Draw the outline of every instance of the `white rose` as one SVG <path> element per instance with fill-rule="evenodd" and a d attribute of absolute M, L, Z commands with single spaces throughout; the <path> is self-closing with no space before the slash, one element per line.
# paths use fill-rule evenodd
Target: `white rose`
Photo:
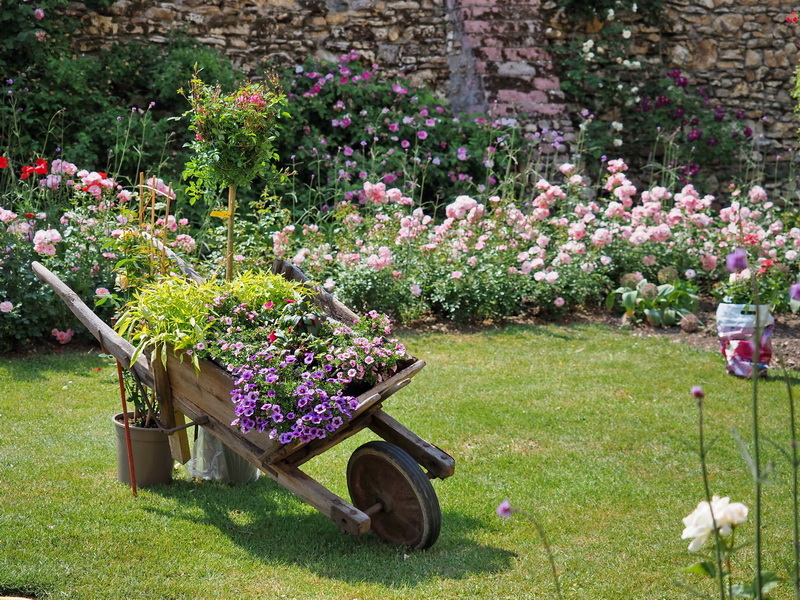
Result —
<path fill-rule="evenodd" d="M 728 497 L 720 498 L 714 495 L 710 504 L 706 501 L 700 502 L 695 510 L 683 520 L 685 528 L 682 534 L 682 539 L 693 538 L 688 548 L 692 553 L 698 551 L 713 532 L 715 521 L 720 535 L 729 535 L 735 526 L 742 524 L 746 521 L 748 510 L 744 504 L 738 503 L 731 504 Z"/>

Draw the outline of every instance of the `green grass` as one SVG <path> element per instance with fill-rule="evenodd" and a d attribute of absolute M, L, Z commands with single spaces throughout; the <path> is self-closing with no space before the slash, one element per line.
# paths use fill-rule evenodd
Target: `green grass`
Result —
<path fill-rule="evenodd" d="M 726 375 L 721 357 L 656 338 L 640 338 L 595 327 L 516 327 L 465 335 L 426 334 L 403 337 L 411 352 L 429 363 L 407 388 L 387 401 L 385 410 L 418 434 L 449 452 L 456 458 L 456 475 L 435 484 L 443 512 L 442 536 L 430 551 L 411 553 L 370 536 L 346 537 L 329 520 L 265 477 L 253 484 L 236 486 L 185 481 L 141 491 L 136 499 L 116 478 L 112 414 L 119 411 L 115 369 L 92 353 L 68 353 L 0 362 L 0 593 L 25 592 L 40 597 L 94 599 L 152 598 L 477 599 L 555 598 L 545 551 L 532 525 L 520 517 L 500 519 L 494 509 L 504 499 L 536 515 L 548 533 L 566 598 L 653 599 L 686 597 L 676 582 L 691 581 L 710 591 L 713 587 L 680 570 L 699 557 L 688 554 L 680 520 L 704 497 L 696 448 L 696 406 L 688 390 L 697 383 L 705 387 L 709 436 L 717 438 L 709 454 L 712 491 L 753 507 L 752 483 L 728 430 L 736 425 L 749 440 L 750 383 Z M 788 465 L 765 445 L 766 458 L 777 460 L 773 484 L 764 489 L 765 566 L 786 575 L 791 553 L 791 506 Z M 362 433 L 308 463 L 303 469 L 346 498 L 344 474 L 349 452 L 371 437 Z M 762 432 L 785 445 L 789 439 L 785 384 L 772 379 L 761 385 Z M 745 575 L 751 569 L 746 548 L 734 574 Z M 740 541 L 753 541 L 752 524 L 743 526 Z M 774 598 L 791 597 L 786 584 Z"/>

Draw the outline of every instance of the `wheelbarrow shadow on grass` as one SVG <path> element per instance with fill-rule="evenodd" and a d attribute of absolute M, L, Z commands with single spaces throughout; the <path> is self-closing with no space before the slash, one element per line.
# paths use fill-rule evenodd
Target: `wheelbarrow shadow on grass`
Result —
<path fill-rule="evenodd" d="M 303 567 L 322 577 L 348 582 L 370 582 L 392 587 L 405 587 L 438 578 L 460 579 L 511 568 L 512 552 L 475 542 L 471 534 L 486 525 L 481 521 L 457 512 L 444 512 L 442 516 L 442 532 L 436 544 L 426 551 L 411 551 L 403 547 L 385 543 L 370 533 L 359 536 L 345 535 L 326 517 L 268 478 L 263 477 L 256 482 L 243 485 L 232 485 L 204 482 L 176 481 L 169 485 L 152 488 L 153 493 L 175 501 L 178 510 L 167 513 L 161 508 L 145 508 L 163 515 L 217 528 L 254 557 L 269 564 L 281 563 Z"/>

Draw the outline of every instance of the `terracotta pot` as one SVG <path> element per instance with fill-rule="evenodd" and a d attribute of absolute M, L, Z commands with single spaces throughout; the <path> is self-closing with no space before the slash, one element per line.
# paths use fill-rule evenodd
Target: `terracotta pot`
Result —
<path fill-rule="evenodd" d="M 170 449 L 168 437 L 157 428 L 145 428 L 129 425 L 137 487 L 147 487 L 171 482 L 174 463 Z M 123 483 L 130 484 L 129 462 L 125 437 L 125 430 L 121 412 L 112 418 L 116 435 L 117 457 L 117 470 L 118 480 Z"/>

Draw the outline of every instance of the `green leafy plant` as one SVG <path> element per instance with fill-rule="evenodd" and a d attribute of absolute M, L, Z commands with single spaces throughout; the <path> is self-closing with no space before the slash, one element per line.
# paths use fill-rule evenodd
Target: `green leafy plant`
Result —
<path fill-rule="evenodd" d="M 677 325 L 682 317 L 694 313 L 697 309 L 699 299 L 696 286 L 688 282 L 678 281 L 656 285 L 643 279 L 634 287 L 620 286 L 606 297 L 606 308 L 613 309 L 618 300 L 625 312 L 623 318 L 625 323 L 644 320 L 649 324 L 656 327 Z"/>
<path fill-rule="evenodd" d="M 176 92 L 185 82 L 194 65 L 201 67 L 206 75 L 225 86 L 233 85 L 234 72 L 230 62 L 219 53 L 180 33 L 170 34 L 163 45 L 134 42 L 114 44 L 100 54 L 89 56 L 75 53 L 71 48 L 72 37 L 77 21 L 69 12 L 69 2 L 49 1 L 32 6 L 21 2 L 5 7 L 0 15 L 0 30 L 5 31 L 0 46 L 0 153 L 17 166 L 30 161 L 31 157 L 62 158 L 81 164 L 93 165 L 117 178 L 133 182 L 142 168 L 177 182 L 188 154 L 179 147 L 186 141 L 185 135 L 170 119 L 187 109 L 186 100 Z M 44 16 L 37 20 L 33 9 L 41 6 Z"/>
<path fill-rule="evenodd" d="M 132 362 L 147 349 L 153 358 L 160 352 L 164 361 L 169 347 L 174 351 L 188 351 L 194 366 L 199 367 L 198 356 L 193 351 L 197 346 L 207 344 L 218 321 L 209 317 L 214 316 L 212 308 L 214 299 L 224 294 L 234 294 L 241 302 L 254 306 L 261 307 L 268 303 L 286 303 L 287 299 L 298 301 L 309 293 L 307 289 L 282 277 L 266 273 L 246 271 L 227 283 L 214 278 L 204 283 L 176 276 L 168 276 L 138 289 L 125 307 L 116 325 L 117 332 L 138 344 Z"/>
<path fill-rule="evenodd" d="M 193 204 L 198 198 L 212 197 L 221 188 L 228 187 L 228 211 L 227 279 L 231 279 L 233 274 L 233 231 L 237 186 L 249 186 L 256 177 L 276 176 L 274 164 L 278 157 L 274 144 L 276 138 L 279 117 L 289 117 L 283 110 L 286 98 L 275 76 L 258 83 L 246 83 L 230 94 L 224 93 L 220 85 L 205 85 L 196 72 L 191 81 L 187 98 L 192 108 L 185 114 L 190 118 L 189 130 L 195 133 L 190 145 L 194 155 L 185 166 L 184 177 L 190 181 L 187 191 Z"/>

